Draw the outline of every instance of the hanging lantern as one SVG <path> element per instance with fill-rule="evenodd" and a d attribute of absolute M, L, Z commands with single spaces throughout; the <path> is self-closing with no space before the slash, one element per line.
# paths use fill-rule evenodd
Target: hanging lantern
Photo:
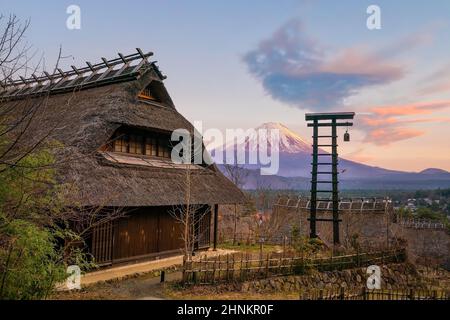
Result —
<path fill-rule="evenodd" d="M 345 132 L 344 135 L 344 140 L 345 142 L 349 142 L 350 140 L 350 134 L 347 132 Z"/>

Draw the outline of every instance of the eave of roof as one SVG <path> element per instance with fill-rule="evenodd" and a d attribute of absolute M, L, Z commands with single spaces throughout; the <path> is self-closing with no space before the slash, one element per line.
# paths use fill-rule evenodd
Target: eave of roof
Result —
<path fill-rule="evenodd" d="M 163 168 L 112 162 L 99 155 L 95 157 L 88 156 L 76 162 L 65 168 L 61 167 L 63 182 L 69 186 L 70 193 L 66 199 L 68 204 L 87 206 L 133 207 L 144 206 L 169 206 L 186 204 L 186 194 L 190 195 L 189 204 L 232 204 L 243 203 L 247 201 L 246 196 L 228 179 L 224 176 L 213 166 L 199 170 L 190 170 L 188 176 L 186 168 Z"/>

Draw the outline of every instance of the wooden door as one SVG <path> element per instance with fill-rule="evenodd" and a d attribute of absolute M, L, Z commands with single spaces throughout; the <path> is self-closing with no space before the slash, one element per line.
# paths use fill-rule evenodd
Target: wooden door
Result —
<path fill-rule="evenodd" d="M 137 257 L 158 252 L 158 212 L 152 212 L 151 208 L 145 208 L 148 210 L 137 210 L 129 213 L 128 216 L 117 221 L 117 226 L 114 237 L 114 260 L 118 260 L 131 257 Z"/>
<path fill-rule="evenodd" d="M 113 221 L 108 221 L 110 222 L 103 223 L 93 228 L 92 237 L 92 254 L 95 258 L 95 262 L 100 265 L 109 263 L 112 259 L 113 251 Z"/>
<path fill-rule="evenodd" d="M 198 249 L 206 248 L 210 246 L 210 240 L 211 218 L 211 210 L 209 206 L 205 206 L 204 211 L 201 212 L 199 217 L 198 224 L 196 227 L 196 237 L 197 239 L 195 247 Z"/>
<path fill-rule="evenodd" d="M 95 228 L 92 237 L 92 251 L 97 263 L 102 264 L 111 262 L 116 263 L 128 260 L 143 258 L 163 252 L 175 251 L 183 248 L 184 244 L 182 237 L 183 233 L 183 225 L 170 215 L 170 207 L 147 207 L 128 211 L 126 216 Z M 210 223 L 211 215 L 209 206 L 205 206 L 206 214 L 202 213 L 202 217 L 196 225 L 197 240 L 195 245 L 196 249 L 210 246 Z"/>
<path fill-rule="evenodd" d="M 183 248 L 184 244 L 182 239 L 183 231 L 183 225 L 170 215 L 170 213 L 166 211 L 161 211 L 159 214 L 159 226 L 158 243 L 159 251 L 170 251 L 178 249 Z"/>

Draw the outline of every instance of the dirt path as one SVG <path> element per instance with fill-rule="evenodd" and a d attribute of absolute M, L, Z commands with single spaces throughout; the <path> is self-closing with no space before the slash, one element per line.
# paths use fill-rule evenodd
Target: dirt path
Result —
<path fill-rule="evenodd" d="M 177 256 L 161 259 L 139 263 L 117 267 L 110 268 L 98 271 L 88 273 L 81 278 L 81 285 L 86 286 L 103 281 L 123 279 L 135 275 L 140 275 L 154 271 L 178 266 L 182 266 L 183 258 L 181 254 Z M 212 256 L 228 254 L 234 252 L 233 250 L 219 249 L 218 250 L 201 252 L 197 258 L 205 256 Z"/>
<path fill-rule="evenodd" d="M 50 299 L 63 300 L 132 300 L 141 299 L 145 300 L 168 299 L 164 291 L 165 286 L 168 285 L 168 282 L 176 281 L 181 279 L 181 272 L 177 272 L 179 271 L 166 274 L 166 283 L 160 283 L 160 277 L 156 277 L 151 274 L 139 276 L 122 280 L 103 282 L 98 283 L 84 287 L 80 290 L 64 291 L 58 292 Z"/>
<path fill-rule="evenodd" d="M 50 298 L 67 300 L 78 299 L 165 299 L 170 298 L 164 293 L 164 289 L 168 282 L 181 280 L 181 272 L 172 270 L 182 266 L 182 255 L 168 258 L 106 269 L 86 274 L 81 279 L 82 290 L 63 291 L 59 291 Z M 203 252 L 193 259 L 198 259 L 205 256 L 225 255 L 236 251 L 231 250 L 219 249 L 216 251 L 209 251 Z M 165 277 L 166 283 L 160 283 L 159 269 L 167 269 Z"/>

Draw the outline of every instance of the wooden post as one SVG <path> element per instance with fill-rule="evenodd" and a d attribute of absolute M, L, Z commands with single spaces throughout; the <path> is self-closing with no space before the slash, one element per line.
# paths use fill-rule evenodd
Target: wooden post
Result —
<path fill-rule="evenodd" d="M 206 260 L 206 256 L 204 256 L 200 258 L 200 283 L 201 281 L 201 277 L 203 273 L 203 282 L 206 282 L 207 280 L 207 273 L 205 264 Z"/>
<path fill-rule="evenodd" d="M 411 289 L 409 291 L 409 298 L 410 300 L 414 300 L 415 296 L 414 298 L 414 291 L 415 290 Z"/>
<path fill-rule="evenodd" d="M 282 261 L 283 263 L 283 257 L 280 257 L 278 263 L 278 274 L 283 274 Z"/>
<path fill-rule="evenodd" d="M 340 287 L 340 300 L 344 300 L 345 296 L 345 289 L 344 287 Z"/>
<path fill-rule="evenodd" d="M 289 268 L 290 266 L 289 273 L 292 274 L 294 273 L 293 269 L 294 271 L 294 257 L 291 257 L 290 264 Z"/>
<path fill-rule="evenodd" d="M 235 276 L 235 264 L 236 256 L 237 255 L 233 254 L 232 265 L 232 278 L 234 282 Z"/>
<path fill-rule="evenodd" d="M 246 251 L 245 257 L 246 255 L 245 262 L 245 280 L 249 279 L 248 278 L 249 268 L 248 270 L 249 266 L 249 261 L 248 254 Z"/>
<path fill-rule="evenodd" d="M 196 284 L 197 284 L 197 271 L 193 271 L 192 276 L 193 274 L 193 283 Z"/>
<path fill-rule="evenodd" d="M 215 281 L 216 265 L 216 263 L 217 259 L 214 259 L 213 265 L 212 278 L 212 282 L 214 285 Z"/>
<path fill-rule="evenodd" d="M 229 279 L 229 254 L 227 255 L 226 268 L 226 278 L 228 282 Z"/>
<path fill-rule="evenodd" d="M 356 254 L 357 267 L 360 267 L 361 266 L 360 255 L 359 247 L 357 247 L 357 256 Z"/>
<path fill-rule="evenodd" d="M 317 166 L 318 160 L 318 120 L 314 120 L 313 135 L 313 148 L 312 171 L 312 175 L 310 195 L 310 238 L 317 238 L 316 227 L 316 216 L 317 194 L 317 190 L 318 164 Z"/>
<path fill-rule="evenodd" d="M 183 258 L 183 264 L 182 275 L 182 279 L 183 285 L 186 281 L 186 255 L 184 255 Z"/>
<path fill-rule="evenodd" d="M 328 270 L 334 270 L 333 261 L 333 251 L 331 251 L 330 264 L 330 269 Z"/>
<path fill-rule="evenodd" d="M 243 281 L 243 256 L 241 252 L 240 255 L 240 280 Z"/>
<path fill-rule="evenodd" d="M 333 244 L 337 246 L 340 242 L 339 233 L 339 206 L 338 185 L 338 172 L 337 168 L 338 164 L 337 143 L 337 134 L 336 119 L 332 119 L 332 194 L 333 216 Z"/>
<path fill-rule="evenodd" d="M 217 249 L 217 242 L 218 224 L 218 204 L 215 204 L 214 207 L 214 224 L 213 241 L 213 248 L 215 252 Z"/>
<path fill-rule="evenodd" d="M 220 283 L 221 280 L 221 255 L 219 255 L 218 258 L 218 277 Z"/>

